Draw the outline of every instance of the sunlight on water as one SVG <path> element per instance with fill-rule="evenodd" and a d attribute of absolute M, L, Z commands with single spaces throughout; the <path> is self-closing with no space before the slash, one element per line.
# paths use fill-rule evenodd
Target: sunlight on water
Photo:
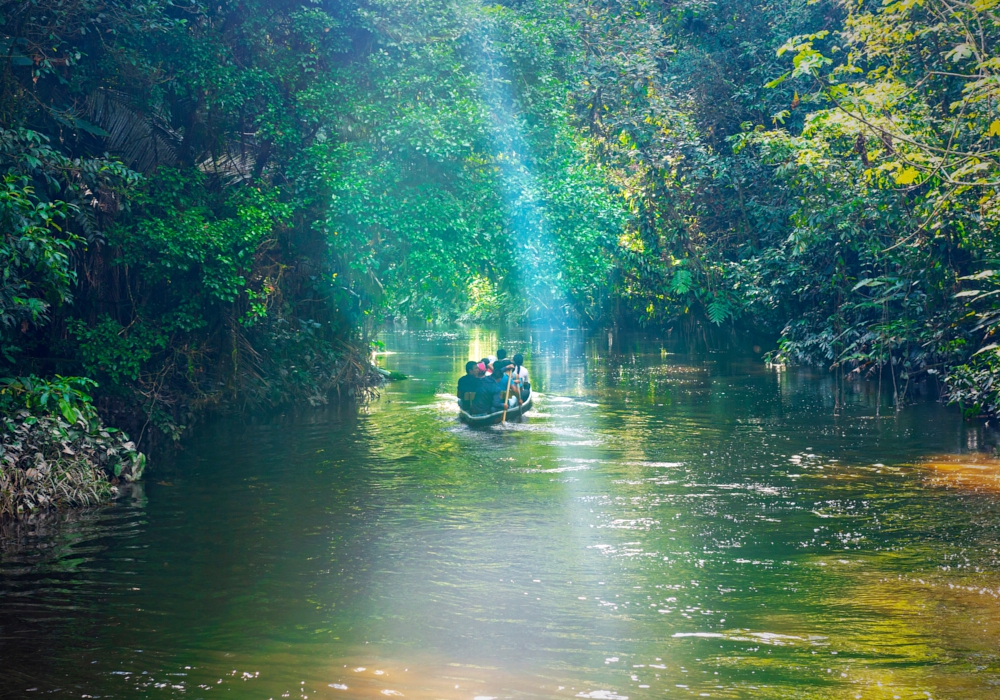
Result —
<path fill-rule="evenodd" d="M 964 455 L 935 455 L 921 462 L 921 466 L 929 471 L 929 481 L 936 485 L 975 491 L 984 491 L 992 493 L 1000 492 L 1000 459 L 976 454 L 966 454 Z"/>
<path fill-rule="evenodd" d="M 996 494 L 1000 462 L 961 451 L 981 437 L 948 408 L 927 402 L 878 421 L 863 386 L 839 415 L 827 378 L 789 370 L 778 373 L 737 357 L 696 358 L 654 342 L 622 340 L 612 355 L 604 342 L 577 333 L 401 332 L 386 335 L 382 364 L 412 376 L 357 413 L 336 408 L 295 411 L 247 422 L 224 420 L 203 428 L 171 459 L 157 464 L 148 481 L 112 507 L 7 527 L 0 539 L 0 694 L 13 697 L 175 697 L 496 699 L 518 697 L 613 698 L 993 698 L 1000 687 L 1000 494 Z M 521 422 L 475 430 L 456 422 L 453 390 L 467 357 L 494 353 L 497 344 L 529 354 L 538 408 Z"/>

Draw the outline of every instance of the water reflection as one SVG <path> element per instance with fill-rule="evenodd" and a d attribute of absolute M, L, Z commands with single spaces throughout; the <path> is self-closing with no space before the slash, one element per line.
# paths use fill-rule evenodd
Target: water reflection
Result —
<path fill-rule="evenodd" d="M 109 508 L 17 526 L 0 549 L 0 692 L 10 696 L 212 697 L 228 691 L 249 697 L 679 697 L 788 698 L 993 697 L 1000 678 L 995 638 L 1000 629 L 1000 523 L 994 462 L 962 454 L 983 436 L 941 405 L 928 402 L 875 416 L 874 393 L 859 385 L 845 397 L 825 374 L 769 370 L 750 358 L 717 354 L 697 358 L 656 341 L 596 338 L 573 332 L 387 333 L 383 365 L 412 375 L 358 413 L 335 409 L 292 411 L 247 423 L 222 420 L 193 438 L 183 453 L 154 470 L 142 491 Z M 455 420 L 451 389 L 466 360 L 493 353 L 498 343 L 529 358 L 538 407 L 524 423 L 472 431 Z"/>

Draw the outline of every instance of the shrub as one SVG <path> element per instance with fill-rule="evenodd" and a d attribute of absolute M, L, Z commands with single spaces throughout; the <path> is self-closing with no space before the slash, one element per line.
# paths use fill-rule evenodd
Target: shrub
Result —
<path fill-rule="evenodd" d="M 0 408 L 3 424 L 0 428 L 0 516 L 19 516 L 42 509 L 67 505 L 92 505 L 117 497 L 119 480 L 130 482 L 141 478 L 147 458 L 137 450 L 126 434 L 102 425 L 87 391 L 97 383 L 85 378 L 56 376 L 52 381 L 30 376 L 0 379 Z"/>

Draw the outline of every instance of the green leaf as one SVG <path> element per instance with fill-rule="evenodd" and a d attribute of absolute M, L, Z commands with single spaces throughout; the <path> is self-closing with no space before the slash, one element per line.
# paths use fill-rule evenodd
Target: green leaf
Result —
<path fill-rule="evenodd" d="M 721 324 L 731 313 L 731 307 L 724 301 L 715 300 L 709 303 L 707 307 L 707 314 L 711 322 L 717 325 Z"/>
<path fill-rule="evenodd" d="M 77 417 L 76 412 L 68 401 L 62 398 L 59 402 L 59 408 L 62 415 L 68 423 L 72 424 L 76 422 Z"/>
<path fill-rule="evenodd" d="M 945 59 L 953 62 L 957 62 L 965 60 L 973 55 L 972 47 L 966 43 L 960 43 L 945 55 Z"/>
<path fill-rule="evenodd" d="M 796 55 L 793 60 L 793 66 L 792 77 L 798 77 L 805 76 L 817 73 L 822 66 L 832 64 L 832 60 L 811 48 L 805 48 Z"/>
<path fill-rule="evenodd" d="M 764 88 L 774 88 L 782 84 L 791 74 L 791 72 L 787 72 L 782 75 L 772 80 L 765 83 Z"/>
<path fill-rule="evenodd" d="M 685 294 L 692 288 L 692 276 L 689 270 L 681 269 L 675 273 L 671 282 L 671 291 L 677 294 Z"/>

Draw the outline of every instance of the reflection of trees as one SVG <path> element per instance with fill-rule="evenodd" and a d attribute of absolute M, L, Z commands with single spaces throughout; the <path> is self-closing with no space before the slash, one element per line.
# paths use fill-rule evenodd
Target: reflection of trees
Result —
<path fill-rule="evenodd" d="M 122 494 L 115 504 L 109 507 L 71 509 L 66 511 L 43 511 L 26 518 L 0 520 L 0 564 L 6 574 L 31 572 L 38 575 L 72 570 L 79 561 L 77 549 L 81 545 L 106 535 L 109 522 L 138 514 L 145 505 L 144 483 L 139 482 L 132 484 L 124 484 L 121 488 Z M 11 579 L 0 577 L 0 584 Z M 107 546 L 100 546 L 98 551 L 103 551 Z"/>
<path fill-rule="evenodd" d="M 93 609 L 95 590 L 111 583 L 97 573 L 102 568 L 94 563 L 143 537 L 142 518 L 145 505 L 144 485 L 139 482 L 122 486 L 122 494 L 114 505 L 97 508 L 42 512 L 23 519 L 0 521 L 0 655 L 3 671 L 0 675 L 0 696 L 19 696 L 43 678 L 57 679 L 64 676 L 55 669 L 80 641 L 75 632 L 79 617 L 94 613 L 104 616 L 106 611 Z"/>

